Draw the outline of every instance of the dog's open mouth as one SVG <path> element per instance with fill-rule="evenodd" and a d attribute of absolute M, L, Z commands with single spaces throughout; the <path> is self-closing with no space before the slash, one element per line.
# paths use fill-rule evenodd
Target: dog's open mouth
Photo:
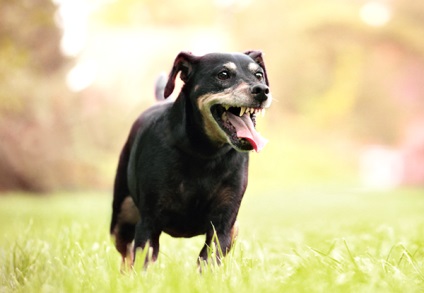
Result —
<path fill-rule="evenodd" d="M 216 104 L 211 107 L 211 113 L 218 124 L 228 137 L 232 145 L 233 145 L 239 149 L 245 151 L 254 150 L 258 152 L 267 144 L 267 140 L 260 135 L 255 129 L 256 123 L 256 114 L 264 114 L 264 108 L 234 107 L 228 105 Z"/>

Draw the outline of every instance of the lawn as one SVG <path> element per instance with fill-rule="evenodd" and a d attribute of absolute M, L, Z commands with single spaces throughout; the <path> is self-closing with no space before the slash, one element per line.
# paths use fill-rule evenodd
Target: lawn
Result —
<path fill-rule="evenodd" d="M 0 292 L 280 292 L 424 292 L 424 190 L 399 190 L 387 192 L 373 192 L 356 189 L 312 188 L 263 190 L 254 187 L 245 196 L 239 216 L 240 232 L 235 248 L 221 267 L 209 266 L 200 275 L 196 266 L 196 257 L 202 245 L 203 237 L 188 239 L 175 239 L 163 234 L 161 238 L 161 251 L 158 262 L 143 272 L 140 261 L 132 272 L 120 273 L 120 260 L 108 234 L 110 211 L 110 195 L 93 193 L 57 194 L 37 197 L 15 194 L 0 197 Z"/>

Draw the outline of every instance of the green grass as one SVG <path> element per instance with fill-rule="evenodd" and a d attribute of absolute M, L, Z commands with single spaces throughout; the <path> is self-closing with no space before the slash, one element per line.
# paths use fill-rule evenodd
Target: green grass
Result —
<path fill-rule="evenodd" d="M 163 235 L 161 239 L 161 251 L 158 262 L 146 271 L 142 270 L 141 262 L 137 263 L 134 272 L 120 273 L 120 259 L 108 234 L 110 211 L 110 196 L 103 194 L 68 194 L 34 197 L 16 194 L 0 197 L 0 292 L 279 292 L 424 292 L 424 195 L 422 190 L 401 190 L 389 192 L 286 190 L 264 190 L 261 194 L 258 188 L 253 188 L 245 197 L 239 216 L 240 232 L 235 248 L 220 267 L 210 267 L 200 274 L 196 266 L 196 257 L 202 247 L 203 237 L 188 239 L 176 239 Z"/>

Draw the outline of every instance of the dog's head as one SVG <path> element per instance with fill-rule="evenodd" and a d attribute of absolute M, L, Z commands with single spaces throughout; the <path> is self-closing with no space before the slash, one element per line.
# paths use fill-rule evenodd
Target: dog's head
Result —
<path fill-rule="evenodd" d="M 195 56 L 190 53 L 181 52 L 176 58 L 165 89 L 164 96 L 168 97 L 174 89 L 176 76 L 180 73 L 180 77 L 184 84 L 182 90 L 189 98 L 193 106 L 199 111 L 204 130 L 210 140 L 218 144 L 228 143 L 235 149 L 239 151 L 261 150 L 267 142 L 255 129 L 256 121 L 256 115 L 263 114 L 270 105 L 272 99 L 269 88 L 269 83 L 261 51 L 249 51 L 244 53 L 214 53 L 201 56 Z"/>

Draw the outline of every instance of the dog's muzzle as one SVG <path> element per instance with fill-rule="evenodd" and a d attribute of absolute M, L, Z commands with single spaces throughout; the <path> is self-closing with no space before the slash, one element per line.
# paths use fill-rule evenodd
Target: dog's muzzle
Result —
<path fill-rule="evenodd" d="M 246 87 L 221 93 L 205 95 L 199 99 L 199 108 L 203 114 L 207 134 L 214 140 L 228 143 L 234 147 L 237 151 L 249 151 L 254 150 L 258 152 L 262 150 L 268 141 L 256 129 L 256 119 L 257 115 L 265 115 L 265 109 L 269 107 L 272 99 L 267 86 L 263 85 L 250 88 L 246 91 Z"/>

